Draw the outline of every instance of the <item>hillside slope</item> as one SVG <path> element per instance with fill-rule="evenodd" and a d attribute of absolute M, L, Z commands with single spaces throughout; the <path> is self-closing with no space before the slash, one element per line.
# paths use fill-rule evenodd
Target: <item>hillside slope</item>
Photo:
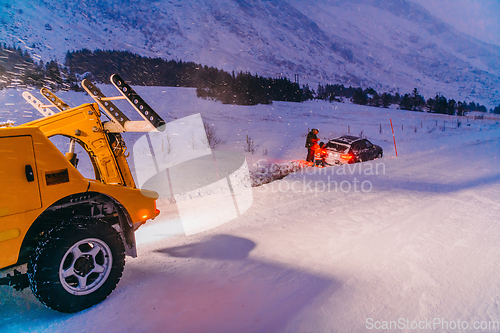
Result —
<path fill-rule="evenodd" d="M 300 1 L 296 0 L 265 1 L 225 0 L 148 1 L 118 0 L 105 1 L 89 0 L 83 1 L 21 0 L 13 4 L 3 1 L 0 16 L 0 41 L 23 46 L 38 59 L 46 60 L 56 58 L 63 63 L 66 52 L 83 48 L 127 50 L 143 55 L 195 62 L 232 71 L 247 71 L 270 77 L 299 75 L 300 83 L 309 83 L 313 89 L 320 83 L 342 83 L 355 86 L 372 87 L 379 91 L 399 90 L 403 94 L 416 87 L 428 98 L 439 92 L 449 98 L 480 102 L 489 108 L 500 104 L 500 47 L 481 42 L 458 31 L 432 16 L 420 6 L 405 0 Z"/>

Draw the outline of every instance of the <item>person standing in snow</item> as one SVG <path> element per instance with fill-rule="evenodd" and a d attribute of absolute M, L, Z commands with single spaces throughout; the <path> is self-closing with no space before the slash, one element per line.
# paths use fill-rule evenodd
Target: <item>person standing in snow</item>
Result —
<path fill-rule="evenodd" d="M 327 152 L 325 148 L 324 147 L 324 142 L 321 142 L 317 147 L 315 150 L 315 155 L 314 153 L 315 161 L 315 166 L 320 168 L 325 167 L 326 163 L 325 164 L 325 159 L 327 155 Z"/>
<path fill-rule="evenodd" d="M 305 147 L 309 150 L 307 155 L 306 162 L 310 162 L 313 163 L 314 161 L 314 155 L 315 151 L 313 147 L 314 145 L 318 143 L 319 139 L 317 135 L 319 132 L 319 130 L 313 128 L 307 135 Z"/>

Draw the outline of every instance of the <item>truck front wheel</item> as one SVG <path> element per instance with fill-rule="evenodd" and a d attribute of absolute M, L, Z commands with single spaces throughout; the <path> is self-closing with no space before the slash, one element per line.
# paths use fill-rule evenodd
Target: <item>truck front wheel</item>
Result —
<path fill-rule="evenodd" d="M 28 275 L 31 288 L 34 294 L 43 304 L 57 311 L 69 313 L 77 312 L 90 307 L 104 300 L 115 288 L 121 277 L 125 262 L 124 247 L 118 232 L 109 225 L 101 221 L 92 219 L 80 219 L 76 221 L 65 222 L 46 233 L 38 245 L 28 264 Z"/>

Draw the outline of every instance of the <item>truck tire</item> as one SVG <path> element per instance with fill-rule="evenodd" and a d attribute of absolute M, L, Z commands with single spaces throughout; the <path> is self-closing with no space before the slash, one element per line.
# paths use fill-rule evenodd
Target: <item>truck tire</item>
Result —
<path fill-rule="evenodd" d="M 80 219 L 64 223 L 55 227 L 44 235 L 43 239 L 39 243 L 33 255 L 28 263 L 28 275 L 31 289 L 37 299 L 50 308 L 64 313 L 74 313 L 90 307 L 103 301 L 115 288 L 121 277 L 125 262 L 124 247 L 118 232 L 109 225 L 101 221 L 93 219 Z"/>

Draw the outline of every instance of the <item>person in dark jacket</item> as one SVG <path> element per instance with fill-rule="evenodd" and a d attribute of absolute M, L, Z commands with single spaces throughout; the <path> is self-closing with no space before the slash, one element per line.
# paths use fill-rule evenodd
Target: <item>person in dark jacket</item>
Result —
<path fill-rule="evenodd" d="M 313 148 L 314 145 L 318 143 L 319 139 L 317 135 L 319 132 L 319 130 L 313 128 L 308 134 L 306 140 L 306 142 L 305 146 L 308 150 L 306 161 L 309 162 L 313 163 L 314 161 L 314 155 L 315 151 Z"/>

